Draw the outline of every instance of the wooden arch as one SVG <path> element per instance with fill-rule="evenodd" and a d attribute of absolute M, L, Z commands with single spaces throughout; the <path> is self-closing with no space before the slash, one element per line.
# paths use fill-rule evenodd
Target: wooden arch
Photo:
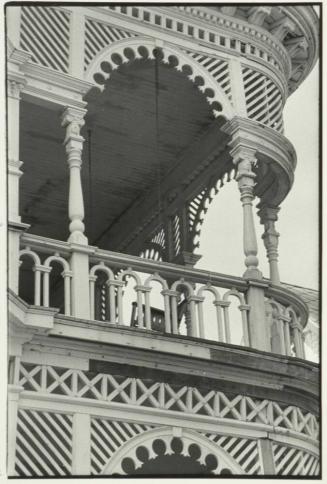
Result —
<path fill-rule="evenodd" d="M 192 81 L 204 95 L 207 101 L 211 105 L 214 117 L 223 116 L 228 120 L 233 118 L 236 113 L 230 101 L 222 89 L 211 74 L 202 66 L 186 53 L 170 45 L 163 44 L 158 45 L 154 39 L 136 37 L 118 41 L 106 47 L 94 58 L 86 72 L 86 80 L 94 83 L 102 91 L 106 82 L 110 77 L 111 72 L 118 69 L 120 65 L 129 63 L 139 59 L 155 59 L 156 53 L 160 53 L 160 59 L 162 63 L 169 65 L 176 70 L 185 74 L 185 77 Z"/>
<path fill-rule="evenodd" d="M 153 445 L 156 440 L 162 441 L 166 448 L 166 454 L 172 454 L 175 452 L 173 440 L 179 440 L 181 448 L 178 452 L 184 455 L 192 454 L 189 450 L 192 445 L 196 444 L 200 451 L 200 455 L 197 460 L 204 461 L 208 455 L 215 456 L 217 462 L 216 466 L 212 468 L 212 473 L 218 475 L 224 470 L 228 470 L 232 474 L 243 474 L 244 472 L 237 462 L 224 450 L 219 446 L 202 435 L 192 430 L 188 430 L 180 428 L 164 427 L 149 430 L 136 436 L 120 447 L 112 456 L 102 472 L 103 475 L 126 474 L 122 467 L 123 460 L 127 458 L 135 468 L 139 468 L 141 463 L 138 452 L 138 448 L 147 449 L 148 453 L 152 458 L 156 457 L 156 452 Z"/>

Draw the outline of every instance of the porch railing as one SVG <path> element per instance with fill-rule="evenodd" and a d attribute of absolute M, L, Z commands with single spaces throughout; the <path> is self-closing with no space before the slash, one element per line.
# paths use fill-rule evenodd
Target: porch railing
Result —
<path fill-rule="evenodd" d="M 251 334 L 249 326 L 249 312 L 251 308 L 247 300 L 248 282 L 242 278 L 126 255 L 89 247 L 91 253 L 88 257 L 89 262 L 88 283 L 89 291 L 90 325 L 94 319 L 106 322 L 110 325 L 132 326 L 138 331 L 176 335 L 213 340 L 218 342 L 252 347 Z M 72 309 L 76 304 L 72 287 L 73 272 L 71 265 L 71 257 L 73 250 L 68 243 L 31 235 L 23 235 L 20 256 L 20 288 L 24 287 L 24 278 L 28 275 L 29 303 L 38 306 L 59 308 L 59 312 L 69 316 L 73 315 Z M 304 358 L 303 329 L 305 322 L 303 314 L 304 303 L 290 291 L 282 287 L 272 286 L 267 283 L 263 286 L 266 310 L 265 320 L 270 336 L 270 350 L 275 353 Z M 56 265 L 56 281 L 52 281 L 54 265 Z"/>

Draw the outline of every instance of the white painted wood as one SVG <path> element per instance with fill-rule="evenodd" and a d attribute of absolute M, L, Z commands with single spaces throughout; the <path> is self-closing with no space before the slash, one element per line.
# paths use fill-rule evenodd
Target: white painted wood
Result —
<path fill-rule="evenodd" d="M 21 6 L 6 6 L 6 21 L 8 37 L 15 47 L 19 47 L 20 36 L 21 16 Z"/>
<path fill-rule="evenodd" d="M 229 62 L 230 78 L 232 96 L 233 104 L 239 116 L 247 117 L 247 111 L 243 81 L 242 70 L 241 62 L 239 58 L 231 58 Z"/>
<path fill-rule="evenodd" d="M 84 204 L 81 180 L 81 173 L 82 160 L 81 156 L 84 138 L 80 135 L 80 130 L 84 123 L 85 110 L 67 107 L 64 112 L 62 118 L 62 126 L 66 128 L 66 134 L 64 143 L 67 155 L 67 161 L 69 169 L 69 205 L 68 210 L 70 221 L 69 229 L 70 233 L 69 242 L 87 245 L 87 239 L 84 233 L 85 227 L 83 222 L 84 216 Z"/>
<path fill-rule="evenodd" d="M 75 7 L 71 12 L 70 17 L 70 40 L 69 63 L 69 73 L 73 76 L 80 79 L 84 79 L 84 54 L 85 44 L 84 46 L 85 38 L 85 16 L 83 12 L 79 7 Z"/>
<path fill-rule="evenodd" d="M 258 442 L 260 456 L 262 464 L 263 472 L 263 474 L 268 475 L 274 475 L 276 474 L 276 470 L 274 460 L 273 449 L 271 440 L 267 439 L 259 439 Z"/>
<path fill-rule="evenodd" d="M 75 475 L 85 475 L 89 476 L 91 468 L 90 457 L 91 459 L 90 450 L 91 442 L 90 415 L 83 413 L 75 413 L 73 419 L 73 451 L 72 474 Z"/>
<path fill-rule="evenodd" d="M 8 472 L 8 476 L 15 476 L 15 450 L 16 446 L 17 424 L 17 419 L 18 405 L 20 394 L 23 389 L 23 387 L 16 385 L 9 385 L 8 390 L 8 410 L 7 423 L 8 441 L 7 446 L 8 455 L 7 460 Z"/>

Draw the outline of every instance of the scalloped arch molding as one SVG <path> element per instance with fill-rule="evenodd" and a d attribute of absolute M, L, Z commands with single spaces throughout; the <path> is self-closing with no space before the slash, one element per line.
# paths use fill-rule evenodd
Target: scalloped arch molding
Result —
<path fill-rule="evenodd" d="M 207 101 L 212 107 L 213 112 L 216 117 L 223 116 L 227 119 L 233 118 L 236 113 L 228 98 L 211 74 L 191 57 L 177 48 L 145 38 L 139 37 L 121 40 L 107 46 L 94 58 L 86 72 L 86 80 L 94 83 L 100 90 L 104 90 L 104 84 L 110 77 L 110 73 L 120 67 L 118 65 L 130 63 L 137 59 L 155 59 L 155 54 L 159 52 L 163 63 L 170 66 L 180 72 L 184 73 L 185 77 L 197 85 L 198 89 L 203 93 Z"/>
<path fill-rule="evenodd" d="M 126 457 L 134 462 L 135 468 L 139 468 L 142 464 L 136 454 L 138 448 L 142 447 L 147 449 L 150 459 L 157 457 L 153 449 L 153 442 L 158 439 L 164 442 L 166 446 L 166 454 L 173 454 L 171 443 L 176 438 L 182 441 L 183 445 L 181 452 L 183 455 L 187 455 L 189 447 L 193 444 L 197 445 L 201 452 L 199 461 L 203 462 L 208 455 L 213 455 L 217 458 L 218 464 L 216 468 L 212 472 L 217 475 L 224 469 L 228 469 L 234 474 L 244 474 L 243 469 L 222 449 L 216 444 L 212 442 L 197 432 L 180 428 L 158 428 L 147 431 L 133 438 L 117 450 L 115 454 L 110 459 L 108 463 L 104 468 L 102 474 L 106 475 L 119 474 L 125 474 L 122 468 L 122 462 Z"/>

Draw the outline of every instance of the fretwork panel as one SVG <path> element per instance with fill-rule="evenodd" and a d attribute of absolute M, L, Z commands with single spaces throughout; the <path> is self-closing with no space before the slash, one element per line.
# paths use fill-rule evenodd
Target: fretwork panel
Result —
<path fill-rule="evenodd" d="M 69 56 L 70 14 L 64 10 L 51 7 L 46 7 L 38 6 L 36 7 L 28 6 L 22 8 L 21 28 L 20 47 L 32 54 L 31 60 L 35 63 L 64 72 L 68 72 L 69 62 Z"/>
<path fill-rule="evenodd" d="M 71 474 L 72 470 L 72 415 L 60 413 L 20 409 L 18 412 L 15 471 L 18 476 L 66 476 Z"/>
<path fill-rule="evenodd" d="M 113 43 L 125 38 L 129 38 L 135 36 L 135 34 L 113 27 L 104 23 L 99 22 L 91 20 L 86 20 L 85 29 L 85 69 L 86 69 L 94 57 L 105 47 Z"/>
<path fill-rule="evenodd" d="M 232 96 L 230 76 L 228 61 L 222 60 L 223 59 L 212 58 L 206 55 L 189 52 L 187 53 L 192 57 L 201 65 L 207 70 L 216 81 L 222 89 L 230 101 L 232 101 Z"/>
<path fill-rule="evenodd" d="M 153 426 L 141 424 L 118 421 L 112 421 L 102 418 L 91 418 L 91 474 L 96 475 L 102 473 L 112 455 L 126 442 L 136 436 L 153 428 Z"/>
<path fill-rule="evenodd" d="M 183 412 L 189 414 L 208 415 L 212 417 L 229 419 L 273 426 L 290 430 L 307 435 L 314 439 L 318 439 L 319 427 L 315 416 L 294 406 L 282 406 L 276 402 L 256 399 L 242 395 L 227 395 L 222 392 L 214 390 L 209 391 L 198 388 L 144 379 L 98 373 L 96 376 L 94 373 L 78 370 L 59 368 L 43 365 L 36 365 L 24 363 L 20 368 L 20 378 L 18 383 L 26 390 L 48 394 L 65 395 L 72 397 L 146 407 Z"/>
<path fill-rule="evenodd" d="M 297 476 L 319 476 L 320 470 L 319 459 L 314 455 L 308 452 L 292 447 L 286 446 L 279 444 L 273 444 L 273 449 L 276 472 L 277 475 L 290 476 L 290 475 Z"/>
<path fill-rule="evenodd" d="M 282 133 L 284 128 L 282 115 L 283 109 L 283 101 L 282 96 L 278 88 L 273 81 L 261 73 L 244 66 L 242 70 L 247 112 L 248 117 L 252 119 L 268 126 Z"/>
<path fill-rule="evenodd" d="M 261 474 L 263 473 L 257 442 L 256 440 L 227 436 L 223 436 L 216 434 L 204 434 L 208 439 L 214 442 L 224 450 L 241 466 L 245 473 L 250 475 Z"/>

